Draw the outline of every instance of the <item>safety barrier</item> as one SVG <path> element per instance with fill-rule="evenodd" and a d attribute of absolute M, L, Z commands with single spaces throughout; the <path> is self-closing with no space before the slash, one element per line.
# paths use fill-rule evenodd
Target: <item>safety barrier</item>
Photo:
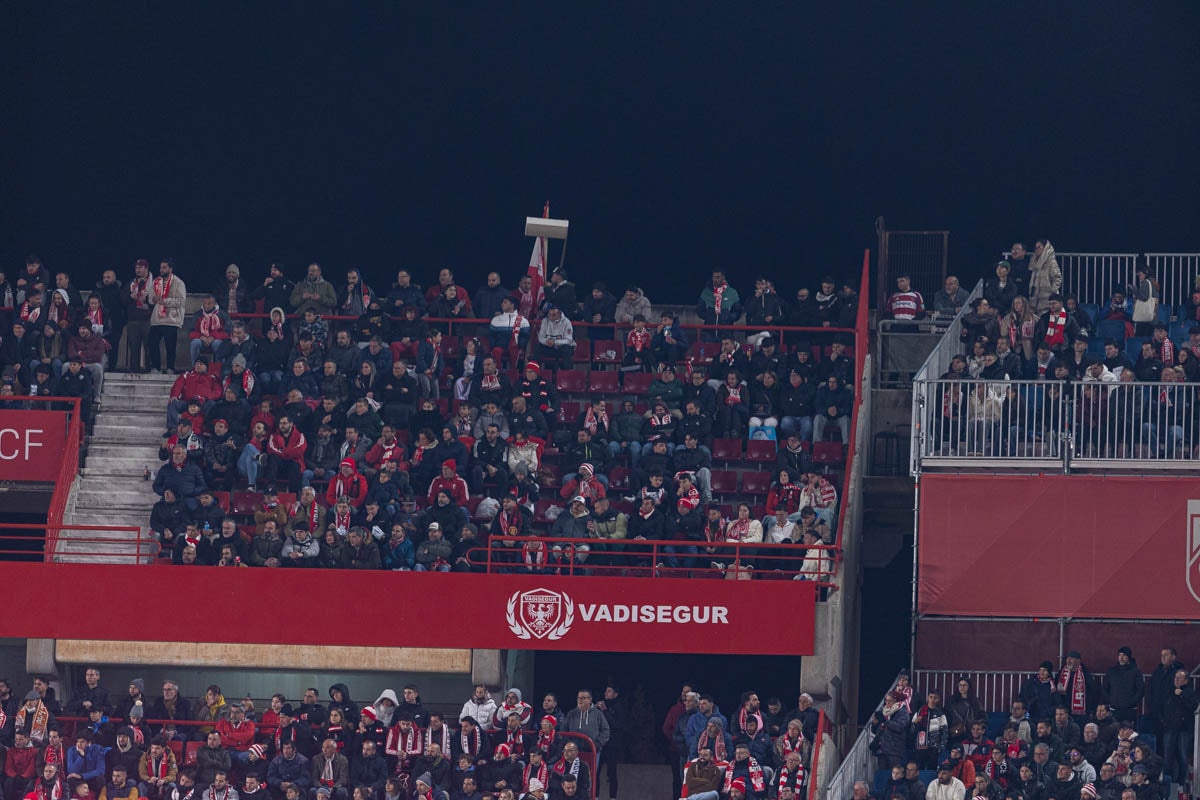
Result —
<path fill-rule="evenodd" d="M 143 564 L 149 562 L 157 551 L 157 543 L 142 543 L 139 526 L 107 526 L 87 525 L 0 523 L 0 561 L 44 561 L 48 562 L 83 561 L 102 563 Z"/>
<path fill-rule="evenodd" d="M 830 780 L 823 800 L 851 800 L 854 784 L 859 781 L 864 781 L 870 784 L 875 772 L 875 757 L 869 748 L 873 737 L 868 726 L 864 727 L 850 749 L 846 752 L 838 769 Z M 886 692 L 871 714 L 881 711 L 886 697 Z"/>
<path fill-rule="evenodd" d="M 483 568 L 486 573 L 547 574 L 612 577 L 646 575 L 666 577 L 758 578 L 790 580 L 796 578 L 813 581 L 823 588 L 832 588 L 838 554 L 837 547 L 830 545 L 817 545 L 810 548 L 793 544 L 692 541 L 688 540 L 590 539 L 555 537 L 524 537 L 493 535 L 486 544 L 469 552 L 472 564 Z M 817 557 L 810 556 L 810 551 L 817 551 Z"/>
<path fill-rule="evenodd" d="M 1115 288 L 1131 286 L 1135 283 L 1138 254 L 1122 253 L 1057 253 L 1056 258 L 1063 275 L 1063 292 L 1074 294 L 1081 304 L 1107 305 Z"/>
<path fill-rule="evenodd" d="M 931 468 L 976 469 L 1009 468 L 1034 471 L 1117 470 L 1200 470 L 1200 420 L 1193 412 L 1200 399 L 1200 383 L 1071 382 L 1018 380 L 976 380 L 966 376 L 959 378 L 923 380 L 914 385 L 914 475 Z"/>
<path fill-rule="evenodd" d="M 810 760 L 808 776 L 808 787 L 807 796 L 808 800 L 816 800 L 823 795 L 824 791 L 820 786 L 822 755 L 829 759 L 833 755 L 824 749 L 824 740 L 827 734 L 831 733 L 829 719 L 822 709 L 818 717 L 818 722 Z"/>

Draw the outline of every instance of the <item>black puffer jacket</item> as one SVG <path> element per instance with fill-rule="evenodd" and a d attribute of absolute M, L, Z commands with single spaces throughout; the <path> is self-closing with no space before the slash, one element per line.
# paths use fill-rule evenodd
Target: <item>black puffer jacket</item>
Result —
<path fill-rule="evenodd" d="M 1125 665 L 1117 664 L 1109 668 L 1105 674 L 1103 686 L 1105 695 L 1111 708 L 1115 709 L 1133 709 L 1141 703 L 1145 693 L 1145 682 L 1135 660 L 1131 657 L 1129 663 Z"/>
<path fill-rule="evenodd" d="M 352 702 L 350 693 L 346 684 L 342 683 L 336 683 L 331 686 L 329 690 L 329 695 L 332 700 L 328 703 L 328 707 L 331 712 L 335 708 L 341 709 L 347 721 L 356 724 L 359 717 L 359 709 L 357 705 Z M 334 699 L 334 690 L 341 692 L 341 701 Z"/>

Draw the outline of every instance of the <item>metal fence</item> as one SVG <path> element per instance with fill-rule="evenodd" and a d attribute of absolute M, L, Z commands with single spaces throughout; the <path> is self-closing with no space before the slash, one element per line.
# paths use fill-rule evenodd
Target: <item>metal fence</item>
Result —
<path fill-rule="evenodd" d="M 844 756 L 838 769 L 830 780 L 824 796 L 824 800 L 849 800 L 853 795 L 854 784 L 858 781 L 864 781 L 870 784 L 875 773 L 876 756 L 870 751 L 870 743 L 874 737 L 869 726 L 863 728 L 858 737 Z M 872 714 L 881 711 L 886 697 L 886 692 L 875 708 Z M 891 685 L 896 685 L 894 680 Z"/>
<path fill-rule="evenodd" d="M 1189 299 L 1197 278 L 1200 274 L 1200 254 L 1194 253 L 1145 253 L 1147 266 L 1160 283 L 1162 294 L 1162 302 L 1170 304 L 1175 310 Z"/>
<path fill-rule="evenodd" d="M 978 380 L 968 376 L 922 380 L 914 385 L 913 430 L 914 475 L 931 468 L 1012 468 L 1028 470 L 1200 470 L 1200 421 L 1195 414 L 1200 398 L 1200 383 L 1066 382 L 1039 380 Z"/>
<path fill-rule="evenodd" d="M 960 351 L 959 339 L 962 328 L 962 318 L 970 309 L 970 303 L 982 295 L 984 282 L 979 280 L 973 288 L 959 313 L 953 317 L 934 317 L 914 322 L 880 320 L 876 328 L 876 388 L 905 388 L 921 377 L 940 374 L 949 368 L 949 360 Z"/>

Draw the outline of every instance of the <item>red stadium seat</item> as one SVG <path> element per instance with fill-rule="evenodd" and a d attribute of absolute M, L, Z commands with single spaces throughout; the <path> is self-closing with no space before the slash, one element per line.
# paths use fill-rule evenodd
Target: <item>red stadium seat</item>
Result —
<path fill-rule="evenodd" d="M 462 349 L 461 339 L 457 336 L 443 335 L 441 345 L 442 355 L 445 361 L 450 361 L 457 360 L 461 353 Z"/>
<path fill-rule="evenodd" d="M 733 494 L 737 492 L 738 477 L 736 472 L 724 470 L 712 470 L 710 480 L 711 490 L 714 495 L 726 495 Z"/>
<path fill-rule="evenodd" d="M 814 464 L 835 465 L 845 463 L 845 446 L 839 442 L 823 441 L 825 442 L 813 442 L 812 459 Z"/>
<path fill-rule="evenodd" d="M 223 491 L 214 491 L 213 493 L 216 503 L 228 514 L 230 511 L 230 493 Z"/>
<path fill-rule="evenodd" d="M 189 741 L 185 743 L 184 766 L 192 766 L 196 765 L 197 761 L 196 755 L 201 746 L 205 746 L 206 742 L 198 741 Z"/>
<path fill-rule="evenodd" d="M 262 495 L 255 492 L 247 491 L 242 492 L 240 491 L 232 494 L 232 513 L 236 515 L 251 515 L 260 507 L 262 500 Z"/>
<path fill-rule="evenodd" d="M 583 410 L 585 403 L 581 401 L 562 401 L 558 413 L 558 421 L 565 425 L 574 426 L 576 421 Z"/>
<path fill-rule="evenodd" d="M 720 353 L 722 345 L 718 342 L 696 342 L 689 347 L 688 356 L 696 366 L 708 366 Z"/>
<path fill-rule="evenodd" d="M 777 452 L 777 442 L 772 440 L 751 440 L 747 442 L 745 459 L 749 462 L 772 463 L 776 460 Z"/>
<path fill-rule="evenodd" d="M 649 386 L 656 376 L 650 373 L 644 373 L 630 372 L 624 374 L 624 391 L 629 394 L 638 395 L 643 395 L 647 394 Z"/>
<path fill-rule="evenodd" d="M 556 387 L 559 392 L 566 393 L 582 393 L 586 391 L 587 383 L 587 373 L 581 370 L 559 370 L 557 374 L 557 380 Z"/>
<path fill-rule="evenodd" d="M 712 453 L 713 460 L 729 461 L 742 459 L 742 440 L 729 438 L 717 438 L 713 440 Z"/>
<path fill-rule="evenodd" d="M 542 486 L 546 488 L 559 488 L 562 484 L 562 476 L 563 472 L 561 466 L 557 464 L 545 463 L 541 463 L 540 480 Z"/>
<path fill-rule="evenodd" d="M 622 362 L 624 354 L 624 347 L 621 342 L 614 340 L 598 340 L 593 343 L 593 361 L 598 365 L 617 365 Z"/>
<path fill-rule="evenodd" d="M 623 466 L 614 466 L 609 469 L 607 476 L 610 488 L 617 488 L 624 489 L 629 487 L 630 469 Z"/>
<path fill-rule="evenodd" d="M 535 509 L 533 522 L 546 524 L 550 521 L 546 516 L 546 512 L 555 502 L 550 499 L 539 499 L 535 504 Z"/>
<path fill-rule="evenodd" d="M 618 375 L 620 374 L 615 371 L 592 371 L 590 375 L 587 391 L 593 394 L 608 395 L 620 393 L 620 387 L 618 381 Z"/>
<path fill-rule="evenodd" d="M 769 491 L 772 480 L 772 475 L 768 472 L 745 472 L 742 476 L 742 492 L 746 494 L 757 495 L 766 495 Z"/>

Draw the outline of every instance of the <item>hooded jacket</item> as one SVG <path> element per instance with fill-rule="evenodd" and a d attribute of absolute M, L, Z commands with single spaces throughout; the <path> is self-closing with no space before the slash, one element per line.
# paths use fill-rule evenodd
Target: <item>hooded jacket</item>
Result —
<path fill-rule="evenodd" d="M 473 696 L 465 702 L 459 714 L 459 719 L 469 716 L 477 721 L 481 730 L 486 731 L 493 731 L 493 716 L 497 710 L 497 704 L 489 693 L 482 702 L 477 702 Z"/>
<path fill-rule="evenodd" d="M 328 704 L 328 708 L 331 712 L 335 707 L 341 709 L 347 721 L 356 724 L 359 717 L 359 709 L 357 705 L 352 702 L 350 693 L 346 684 L 342 683 L 335 683 L 328 689 L 331 700 Z M 343 699 L 339 702 L 333 699 L 333 693 L 335 690 L 340 691 Z"/>
<path fill-rule="evenodd" d="M 594 741 L 598 750 L 608 743 L 611 733 L 608 721 L 604 713 L 597 708 L 593 706 L 585 711 L 575 708 L 567 713 L 563 726 L 563 732 L 571 732 L 585 734 Z"/>
<path fill-rule="evenodd" d="M 651 319 L 652 315 L 651 302 L 639 288 L 636 298 L 630 303 L 624 296 L 617 302 L 614 317 L 617 324 L 632 324 L 634 316 L 641 315 L 647 320 Z"/>

